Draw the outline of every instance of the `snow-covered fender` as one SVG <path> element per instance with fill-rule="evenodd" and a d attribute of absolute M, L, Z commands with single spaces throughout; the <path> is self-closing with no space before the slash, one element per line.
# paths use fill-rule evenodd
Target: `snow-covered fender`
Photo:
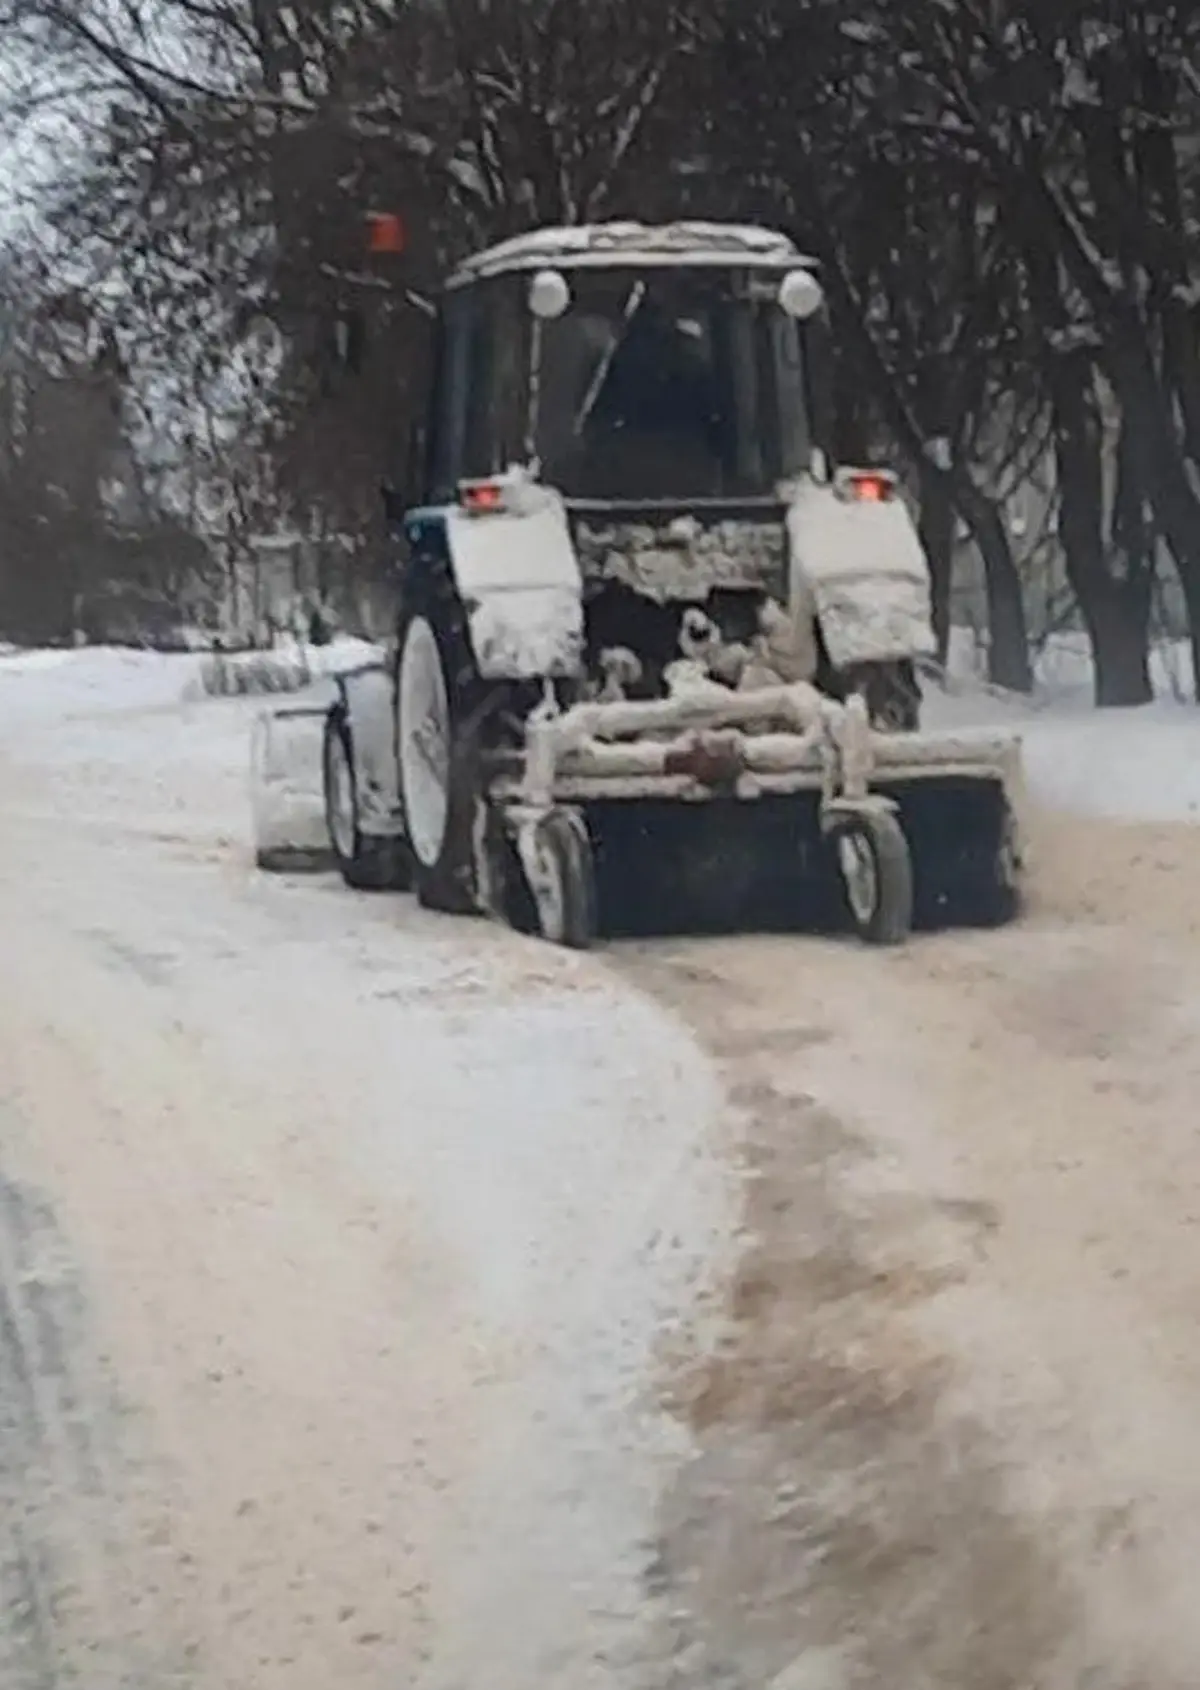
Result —
<path fill-rule="evenodd" d="M 793 607 L 809 602 L 818 619 L 831 662 L 840 669 L 860 664 L 933 656 L 936 652 L 928 562 L 909 511 L 898 493 L 889 486 L 887 496 L 873 499 L 856 497 L 848 484 L 855 474 L 850 471 L 846 482 L 821 483 L 806 480 L 789 489 L 786 519 L 790 554 L 790 596 Z"/>
<path fill-rule="evenodd" d="M 405 830 L 399 788 L 396 731 L 394 665 L 383 659 L 335 675 L 338 696 L 329 709 L 343 717 L 349 727 L 362 834 L 377 837 L 402 837 Z"/>
<path fill-rule="evenodd" d="M 470 641 L 481 677 L 491 680 L 575 677 L 581 673 L 583 642 L 583 583 L 563 500 L 556 491 L 524 479 L 497 478 L 502 503 L 478 512 L 457 504 L 444 510 L 445 544 L 456 587 L 466 611 Z"/>

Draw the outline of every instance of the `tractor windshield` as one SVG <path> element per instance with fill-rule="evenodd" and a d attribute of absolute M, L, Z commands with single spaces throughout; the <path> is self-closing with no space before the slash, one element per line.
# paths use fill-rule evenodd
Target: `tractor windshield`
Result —
<path fill-rule="evenodd" d="M 575 270 L 571 276 L 573 304 L 563 317 L 534 326 L 532 405 L 541 478 L 571 498 L 623 501 L 771 497 L 779 480 L 807 469 L 811 444 L 805 399 L 802 329 L 777 304 L 777 278 L 700 268 L 693 270 Z"/>

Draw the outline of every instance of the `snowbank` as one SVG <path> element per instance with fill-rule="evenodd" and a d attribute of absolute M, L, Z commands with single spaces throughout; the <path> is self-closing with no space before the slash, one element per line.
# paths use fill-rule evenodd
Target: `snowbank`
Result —
<path fill-rule="evenodd" d="M 1161 647 L 1152 654 L 1152 675 L 1161 695 L 1156 703 L 1138 708 L 1097 710 L 1092 703 L 1092 666 L 1085 638 L 1066 634 L 1049 641 L 1037 664 L 1037 692 L 1030 700 L 989 691 L 978 682 L 978 667 L 968 631 L 961 631 L 951 650 L 949 690 L 926 686 L 926 718 L 931 724 L 959 727 L 1002 727 L 1021 734 L 1031 792 L 1044 803 L 1089 815 L 1131 820 L 1200 822 L 1200 707 L 1183 702 L 1190 683 L 1190 651 L 1184 643 Z"/>
<path fill-rule="evenodd" d="M 1087 637 L 1080 633 L 1065 633 L 1049 637 L 1035 656 L 1036 701 L 1039 705 L 1074 706 L 1083 709 L 1093 709 L 1094 666 Z M 1150 653 L 1150 678 L 1158 700 L 1187 702 L 1194 694 L 1190 643 L 1185 640 L 1159 643 Z M 957 628 L 952 632 L 948 665 L 951 676 L 965 682 L 982 682 L 986 671 L 986 651 L 970 628 Z"/>
<path fill-rule="evenodd" d="M 1194 707 L 1163 705 L 1137 710 L 1042 718 L 1027 732 L 1026 743 L 1031 786 L 1048 801 L 1082 813 L 1131 820 L 1200 821 L 1200 712 Z"/>
<path fill-rule="evenodd" d="M 242 696 L 303 691 L 326 680 L 333 675 L 378 659 L 382 653 L 379 646 L 352 638 L 341 638 L 327 646 L 315 647 L 292 642 L 280 644 L 270 650 L 210 654 L 203 659 L 193 691 L 216 697 Z"/>
<path fill-rule="evenodd" d="M 210 653 L 163 653 L 119 647 L 87 647 L 78 649 L 28 650 L 0 646 L 0 724 L 27 721 L 164 709 L 224 692 L 231 694 L 301 689 L 377 657 L 381 648 L 358 639 L 344 638 L 322 647 L 283 645 L 270 652 L 225 653 L 219 660 L 232 672 L 274 671 L 280 678 L 277 685 L 232 685 L 224 689 L 204 685 L 205 671 L 214 660 Z"/>
<path fill-rule="evenodd" d="M 74 650 L 15 650 L 0 654 L 0 727 L 9 728 L 16 723 L 162 708 L 177 704 L 186 685 L 195 677 L 198 659 L 192 654 L 164 654 L 130 649 L 97 647 Z"/>

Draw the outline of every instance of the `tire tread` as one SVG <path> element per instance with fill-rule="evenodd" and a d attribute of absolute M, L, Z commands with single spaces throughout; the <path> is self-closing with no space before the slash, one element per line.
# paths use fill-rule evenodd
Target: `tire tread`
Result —
<path fill-rule="evenodd" d="M 903 943 L 911 934 L 914 908 L 914 879 L 911 852 L 901 823 L 893 813 L 880 810 L 870 810 L 837 822 L 829 835 L 833 844 L 845 834 L 866 835 L 874 857 L 878 886 L 878 899 L 870 921 L 858 922 L 842 892 L 847 913 L 856 932 L 867 943 L 882 946 L 895 946 Z M 837 872 L 841 886 L 840 865 Z"/>

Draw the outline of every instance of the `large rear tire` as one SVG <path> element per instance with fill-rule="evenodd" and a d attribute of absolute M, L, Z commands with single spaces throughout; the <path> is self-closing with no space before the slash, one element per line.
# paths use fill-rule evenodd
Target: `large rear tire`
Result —
<path fill-rule="evenodd" d="M 863 941 L 876 945 L 899 945 L 909 937 L 913 923 L 914 891 L 912 861 L 907 839 L 896 815 L 881 809 L 846 814 L 834 820 L 828 835 L 840 879 L 845 910 L 853 930 Z"/>
<path fill-rule="evenodd" d="M 470 711 L 478 701 L 479 684 L 456 593 L 438 574 L 410 610 L 401 637 L 397 682 L 399 774 L 413 860 L 413 875 L 419 901 L 427 908 L 455 914 L 480 913 L 475 856 L 481 797 Z"/>
<path fill-rule="evenodd" d="M 397 838 L 377 838 L 361 833 L 360 810 L 351 731 L 342 709 L 334 709 L 325 719 L 323 754 L 323 780 L 326 823 L 337 866 L 347 886 L 364 891 L 407 890 L 411 883 L 410 857 L 404 840 Z"/>

